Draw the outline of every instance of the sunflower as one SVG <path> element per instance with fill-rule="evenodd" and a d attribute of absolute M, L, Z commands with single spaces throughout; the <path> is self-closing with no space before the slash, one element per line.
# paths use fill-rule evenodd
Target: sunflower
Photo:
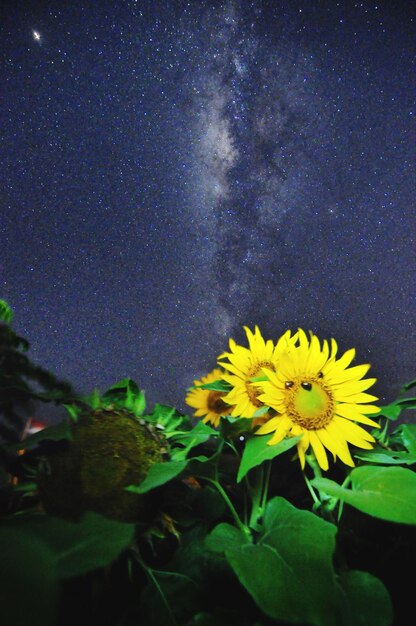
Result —
<path fill-rule="evenodd" d="M 228 371 L 221 377 L 232 386 L 232 390 L 222 398 L 224 402 L 233 406 L 231 416 L 252 418 L 263 404 L 260 399 L 261 387 L 252 383 L 252 378 L 263 375 L 262 367 L 274 372 L 277 368 L 280 356 L 286 348 L 296 342 L 296 335 L 291 338 L 291 332 L 287 331 L 279 340 L 276 345 L 270 340 L 265 341 L 257 325 L 256 324 L 254 333 L 246 326 L 244 326 L 249 346 L 248 348 L 238 345 L 233 339 L 229 340 L 230 352 L 224 352 L 218 358 L 218 363 Z M 227 359 L 227 362 L 222 359 Z"/>
<path fill-rule="evenodd" d="M 226 392 L 212 390 L 200 389 L 196 388 L 191 390 L 186 396 L 185 401 L 188 405 L 196 409 L 193 416 L 200 417 L 204 416 L 203 421 L 205 424 L 211 422 L 216 428 L 219 424 L 221 415 L 229 415 L 233 407 L 227 404 L 222 400 Z M 216 368 L 199 380 L 194 380 L 194 385 L 197 386 L 223 379 L 224 373 L 221 369 Z"/>
<path fill-rule="evenodd" d="M 325 448 L 333 454 L 334 462 L 338 456 L 346 465 L 355 466 L 348 447 L 348 443 L 363 449 L 372 449 L 374 441 L 374 437 L 355 422 L 378 428 L 380 426 L 366 415 L 380 412 L 378 407 L 370 403 L 379 398 L 364 392 L 376 382 L 375 378 L 362 379 L 371 367 L 367 364 L 349 367 L 355 356 L 355 349 L 349 349 L 340 358 L 336 359 L 338 347 L 335 340 L 331 339 L 331 350 L 326 340 L 320 345 L 319 339 L 312 333 L 309 341 L 304 331 L 300 328 L 298 333 L 299 345 L 290 346 L 280 358 L 277 372 L 270 368 L 263 368 L 269 380 L 261 383 L 262 391 L 258 399 L 276 410 L 278 414 L 258 429 L 255 434 L 275 433 L 268 442 L 269 445 L 277 444 L 287 436 L 301 436 L 297 448 L 302 468 L 305 464 L 305 452 L 311 447 L 318 463 L 323 470 L 328 470 L 328 461 Z"/>

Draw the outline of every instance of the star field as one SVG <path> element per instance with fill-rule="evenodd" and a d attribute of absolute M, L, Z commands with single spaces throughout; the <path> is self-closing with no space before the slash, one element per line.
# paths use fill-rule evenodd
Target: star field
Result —
<path fill-rule="evenodd" d="M 401 385 L 415 378 L 416 329 L 415 90 L 415 11 L 408 2 L 182 2 L 58 2 L 3 2 L 1 21 L 2 96 L 1 103 L 0 297 L 7 300 L 15 313 L 14 329 L 29 340 L 32 359 L 72 382 L 83 393 L 107 387 L 128 375 L 145 390 L 149 405 L 159 402 L 185 409 L 186 388 L 216 365 L 216 356 L 228 347 L 228 337 L 244 341 L 243 325 L 259 324 L 265 337 L 275 339 L 288 328 L 302 327 L 338 341 L 342 350 L 357 347 L 357 362 L 371 362 L 380 399 L 392 401 Z"/>

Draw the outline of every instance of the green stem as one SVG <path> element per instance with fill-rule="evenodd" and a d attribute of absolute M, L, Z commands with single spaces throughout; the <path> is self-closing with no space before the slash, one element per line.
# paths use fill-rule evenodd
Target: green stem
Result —
<path fill-rule="evenodd" d="M 204 479 L 214 485 L 223 498 L 227 505 L 232 515 L 237 526 L 243 534 L 247 536 L 251 536 L 249 529 L 242 522 L 235 508 L 227 494 L 221 485 L 217 480 L 206 477 Z"/>
<path fill-rule="evenodd" d="M 262 514 L 263 514 L 265 507 L 267 503 L 269 484 L 271 472 L 271 461 L 265 461 L 266 469 L 265 475 L 264 479 L 263 490 L 261 501 L 261 508 Z"/>
<path fill-rule="evenodd" d="M 265 507 L 267 503 L 268 490 L 271 470 L 271 461 L 265 461 L 258 469 L 257 479 L 255 485 L 250 490 L 250 494 L 252 501 L 252 506 L 249 524 L 250 528 L 256 530 L 260 530 L 260 520 L 263 516 Z"/>
<path fill-rule="evenodd" d="M 141 556 L 137 547 L 134 551 L 137 560 L 143 568 L 146 574 L 154 585 L 157 591 L 160 596 L 169 616 L 171 622 L 173 626 L 178 626 L 177 622 L 167 599 L 154 574 L 153 570 L 147 565 L 146 565 Z"/>
<path fill-rule="evenodd" d="M 321 502 L 313 489 L 311 484 L 305 473 L 303 473 L 304 479 L 308 489 L 314 501 L 316 507 L 317 507 L 321 505 Z"/>

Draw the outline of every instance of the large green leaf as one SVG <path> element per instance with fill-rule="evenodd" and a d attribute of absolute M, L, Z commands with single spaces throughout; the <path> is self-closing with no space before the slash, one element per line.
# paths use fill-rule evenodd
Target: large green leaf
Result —
<path fill-rule="evenodd" d="M 224 553 L 228 550 L 238 548 L 243 545 L 248 543 L 247 535 L 245 535 L 236 527 L 226 523 L 221 523 L 216 526 L 206 538 L 205 544 L 208 549 L 214 552 Z"/>
<path fill-rule="evenodd" d="M 24 543 L 27 539 L 43 546 L 44 551 L 52 562 L 52 566 L 58 579 L 71 578 L 108 565 L 115 560 L 118 555 L 132 543 L 134 536 L 135 526 L 106 518 L 96 513 L 87 512 L 80 522 L 70 522 L 63 519 L 42 514 L 18 517 L 6 522 L 2 529 L 4 540 L 9 534 L 12 538 L 17 532 Z M 20 549 L 17 543 L 15 546 L 18 554 Z M 34 578 L 37 572 L 33 572 Z"/>
<path fill-rule="evenodd" d="M 0 623 L 6 626 L 12 625 L 21 626 L 29 625 L 34 626 L 53 626 L 56 622 L 56 618 L 59 596 L 59 587 L 56 558 L 54 552 L 45 542 L 29 533 L 22 532 L 19 528 L 15 528 L 5 525 L 0 530 Z"/>
<path fill-rule="evenodd" d="M 267 443 L 270 439 L 270 435 L 255 435 L 246 443 L 240 464 L 237 477 L 237 482 L 240 482 L 248 472 L 252 468 L 263 463 L 264 461 L 272 459 L 292 448 L 296 445 L 300 438 L 300 436 L 287 438 L 275 445 L 269 445 Z"/>
<path fill-rule="evenodd" d="M 269 502 L 265 511 L 263 532 L 258 545 L 245 545 L 226 551 L 226 556 L 244 588 L 245 587 L 261 610 L 273 619 L 294 623 L 305 623 L 317 626 L 337 626 L 338 594 L 332 561 L 335 544 L 336 527 L 308 511 L 297 509 L 283 498 L 277 496 Z"/>
<path fill-rule="evenodd" d="M 353 570 L 342 574 L 338 580 L 341 592 L 343 597 L 342 626 L 391 626 L 393 622 L 393 609 L 389 593 L 382 582 L 368 572 Z"/>
<path fill-rule="evenodd" d="M 416 524 L 416 473 L 409 469 L 401 467 L 362 466 L 352 470 L 350 475 L 352 483 L 352 489 L 344 488 L 334 481 L 324 478 L 316 478 L 310 482 L 314 487 L 328 495 L 337 497 L 346 503 L 369 515 L 389 521 L 405 524 Z"/>

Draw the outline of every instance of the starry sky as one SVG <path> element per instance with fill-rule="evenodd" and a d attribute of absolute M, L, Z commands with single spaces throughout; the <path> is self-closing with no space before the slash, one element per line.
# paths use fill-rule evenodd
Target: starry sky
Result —
<path fill-rule="evenodd" d="M 309 0 L 273 1 L 84 0 L 3 0 L 0 10 L 0 296 L 14 309 L 14 329 L 29 340 L 31 359 L 72 383 L 81 394 L 104 389 L 125 377 L 133 378 L 146 394 L 149 409 L 156 402 L 187 410 L 184 397 L 192 382 L 216 366 L 216 357 L 228 347 L 229 336 L 245 344 L 244 325 L 259 325 L 265 337 L 276 340 L 287 328 L 311 330 L 323 338 L 336 337 L 341 350 L 357 347 L 356 363 L 371 362 L 370 374 L 378 379 L 373 391 L 384 401 L 393 400 L 402 384 L 416 378 L 415 6 L 412 2 Z"/>

